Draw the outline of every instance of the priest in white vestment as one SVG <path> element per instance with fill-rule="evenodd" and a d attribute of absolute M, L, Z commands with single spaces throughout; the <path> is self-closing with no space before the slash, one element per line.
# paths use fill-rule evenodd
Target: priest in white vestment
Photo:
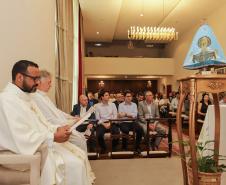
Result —
<path fill-rule="evenodd" d="M 51 85 L 51 75 L 48 71 L 42 70 L 40 72 L 40 81 L 37 87 L 37 91 L 34 93 L 32 93 L 32 98 L 36 103 L 48 122 L 52 123 L 54 125 L 60 125 L 60 126 L 73 124 L 76 122 L 76 118 L 64 112 L 57 108 L 53 102 L 50 99 L 47 94 L 50 89 Z M 73 130 L 72 134 L 69 139 L 69 141 L 82 149 L 86 152 L 87 152 L 86 138 L 85 139 L 84 135 L 76 130 Z"/>
<path fill-rule="evenodd" d="M 35 92 L 37 84 L 40 78 L 38 65 L 30 61 L 22 60 L 15 64 L 12 71 L 12 79 L 13 83 L 9 83 L 6 87 L 0 94 L 0 150 L 9 150 L 15 153 L 31 155 L 34 154 L 43 143 L 47 143 L 47 155 L 42 168 L 40 185 L 89 185 L 93 184 L 95 178 L 84 151 L 67 141 L 71 133 L 68 126 L 61 127 L 50 124 L 45 118 L 35 103 L 30 96 L 31 92 Z"/>

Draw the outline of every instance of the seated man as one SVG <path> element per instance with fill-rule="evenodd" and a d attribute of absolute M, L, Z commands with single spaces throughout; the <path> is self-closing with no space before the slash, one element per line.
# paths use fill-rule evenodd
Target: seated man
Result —
<path fill-rule="evenodd" d="M 50 99 L 47 95 L 47 93 L 50 89 L 51 85 L 51 75 L 48 71 L 43 70 L 41 71 L 40 72 L 40 81 L 37 87 L 37 92 L 32 94 L 32 98 L 34 102 L 35 101 L 42 113 L 44 115 L 48 122 L 52 123 L 54 125 L 61 125 L 61 126 L 69 124 L 69 125 L 73 124 L 77 121 L 75 117 L 73 117 L 70 115 L 65 113 L 57 108 Z M 87 150 L 86 140 L 83 134 L 79 133 L 78 131 L 74 130 L 72 135 L 71 135 L 69 139 L 72 143 L 76 145 L 82 149 L 86 152 Z"/>
<path fill-rule="evenodd" d="M 143 92 L 139 92 L 135 95 L 137 96 L 133 99 L 134 104 L 135 102 L 138 107 L 139 102 L 144 100 L 144 96 Z"/>
<path fill-rule="evenodd" d="M 160 99 L 158 106 L 159 104 L 159 108 L 161 117 L 168 117 L 169 109 L 170 104 L 169 99 L 168 99 L 166 94 L 164 94 L 161 100 Z"/>
<path fill-rule="evenodd" d="M 88 102 L 88 98 L 84 95 L 80 95 L 79 98 L 79 103 L 73 106 L 73 111 L 71 113 L 72 116 L 75 116 L 79 118 L 80 117 L 84 116 L 84 115 L 89 109 L 91 107 L 89 103 Z M 84 123 L 80 125 L 75 129 L 80 132 L 84 132 L 88 129 L 92 129 L 93 128 L 93 124 L 91 123 L 84 122 Z M 89 118 L 90 119 L 95 119 L 95 115 L 93 112 Z"/>
<path fill-rule="evenodd" d="M 94 98 L 94 96 L 92 92 L 89 92 L 87 93 L 89 105 L 92 106 L 98 103 L 98 100 Z"/>
<path fill-rule="evenodd" d="M 87 96 L 83 95 L 80 95 L 79 98 L 79 103 L 73 106 L 73 112 L 72 110 L 71 115 L 76 117 L 78 118 L 83 117 L 85 113 L 89 110 L 91 106 L 90 105 L 88 102 L 88 100 Z M 87 138 L 88 137 L 94 132 L 93 122 L 95 119 L 95 115 L 93 112 L 89 118 L 92 120 L 88 121 L 88 120 L 84 122 L 80 125 L 76 127 L 76 130 L 79 132 L 84 132 L 84 134 Z M 95 150 L 95 142 L 93 140 L 89 139 L 87 141 L 88 148 L 90 152 Z"/>
<path fill-rule="evenodd" d="M 139 102 L 138 109 L 139 123 L 143 130 L 144 135 L 148 134 L 147 133 L 147 123 L 146 119 L 155 118 L 159 118 L 159 112 L 158 105 L 157 105 L 154 103 L 153 94 L 151 91 L 146 91 L 145 94 L 145 100 L 141 102 Z M 157 134 L 165 135 L 165 129 L 161 127 L 158 121 L 153 121 L 148 124 L 150 131 L 157 132 Z M 149 149 L 153 150 L 158 149 L 158 147 L 161 141 L 162 137 L 156 137 L 151 140 L 151 148 Z"/>
<path fill-rule="evenodd" d="M 12 83 L 9 83 L 6 87 L 0 94 L 0 148 L 4 150 L 9 150 L 17 154 L 32 155 L 35 153 L 42 144 L 47 144 L 48 148 L 47 147 L 46 158 L 42 160 L 43 164 L 41 175 L 41 180 L 40 185 L 58 185 L 62 184 L 69 185 L 92 185 L 95 178 L 89 165 L 85 152 L 80 149 L 71 143 L 67 142 L 71 133 L 69 130 L 70 126 L 56 126 L 48 122 L 43 115 L 35 103 L 31 98 L 30 94 L 36 91 L 36 88 L 40 78 L 38 65 L 29 61 L 23 60 L 18 62 L 13 66 L 12 73 Z"/>
<path fill-rule="evenodd" d="M 137 106 L 136 104 L 132 102 L 132 93 L 129 91 L 124 92 L 125 100 L 123 103 L 119 104 L 118 115 L 119 118 L 137 118 Z M 134 129 L 135 129 L 136 135 L 136 142 L 135 149 L 139 154 L 140 152 L 140 144 L 142 137 L 142 129 L 140 126 L 137 122 L 137 121 L 127 121 L 120 123 L 120 128 L 123 133 L 127 134 Z M 127 150 L 127 138 L 123 138 L 122 140 L 122 144 L 123 150 Z"/>
<path fill-rule="evenodd" d="M 171 104 L 171 110 L 174 112 L 178 111 L 177 110 L 177 109 L 179 102 L 180 96 L 179 92 L 176 92 L 175 96 L 176 97 L 172 99 Z"/>
<path fill-rule="evenodd" d="M 115 105 L 118 111 L 118 108 L 119 104 L 123 102 L 124 100 L 124 94 L 121 92 L 117 92 L 116 96 L 116 100 L 113 102 Z"/>
<path fill-rule="evenodd" d="M 101 148 L 101 153 L 105 153 L 106 151 L 106 145 L 104 139 L 104 134 L 107 132 L 111 131 L 112 134 L 117 134 L 119 133 L 119 129 L 116 124 L 110 125 L 109 119 L 117 119 L 117 111 L 116 107 L 114 103 L 109 102 L 109 92 L 105 90 L 102 90 L 99 94 L 101 102 L 96 105 L 96 112 L 95 110 L 96 119 L 100 121 L 98 121 L 97 134 L 98 142 Z M 117 143 L 118 145 L 118 140 L 114 139 L 113 138 L 112 144 L 113 150 L 115 150 Z"/>

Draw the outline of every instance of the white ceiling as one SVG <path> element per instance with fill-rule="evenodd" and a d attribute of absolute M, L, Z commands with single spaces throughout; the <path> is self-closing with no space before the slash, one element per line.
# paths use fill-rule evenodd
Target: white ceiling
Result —
<path fill-rule="evenodd" d="M 223 4 L 226 3 L 226 0 L 79 0 L 83 18 L 83 24 L 85 41 L 93 41 L 110 42 L 113 40 L 127 40 L 127 31 L 129 27 L 134 25 L 139 26 L 174 26 L 179 33 L 181 34 L 192 26 L 200 22 L 201 25 L 201 20 L 204 19 Z M 142 18 L 140 15 L 142 12 L 144 15 Z M 208 19 L 206 21 L 208 24 Z"/>

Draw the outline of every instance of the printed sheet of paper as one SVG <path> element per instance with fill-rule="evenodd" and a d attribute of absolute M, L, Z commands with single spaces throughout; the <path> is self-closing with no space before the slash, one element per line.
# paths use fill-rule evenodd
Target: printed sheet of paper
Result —
<path fill-rule="evenodd" d="M 80 125 L 87 120 L 88 120 L 88 119 L 95 110 L 96 109 L 92 106 L 85 114 L 84 116 L 80 118 L 80 120 L 75 123 L 70 129 L 70 131 L 74 130 L 76 127 Z"/>

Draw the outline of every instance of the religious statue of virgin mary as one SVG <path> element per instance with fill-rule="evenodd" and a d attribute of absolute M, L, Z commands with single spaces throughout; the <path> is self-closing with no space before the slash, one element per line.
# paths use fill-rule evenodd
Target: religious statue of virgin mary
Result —
<path fill-rule="evenodd" d="M 199 69 L 211 67 L 219 67 L 226 66 L 226 62 L 225 57 L 223 51 L 210 27 L 209 26 L 205 24 L 200 27 L 197 32 L 194 38 L 193 39 L 192 44 L 186 57 L 183 67 L 187 69 Z"/>

